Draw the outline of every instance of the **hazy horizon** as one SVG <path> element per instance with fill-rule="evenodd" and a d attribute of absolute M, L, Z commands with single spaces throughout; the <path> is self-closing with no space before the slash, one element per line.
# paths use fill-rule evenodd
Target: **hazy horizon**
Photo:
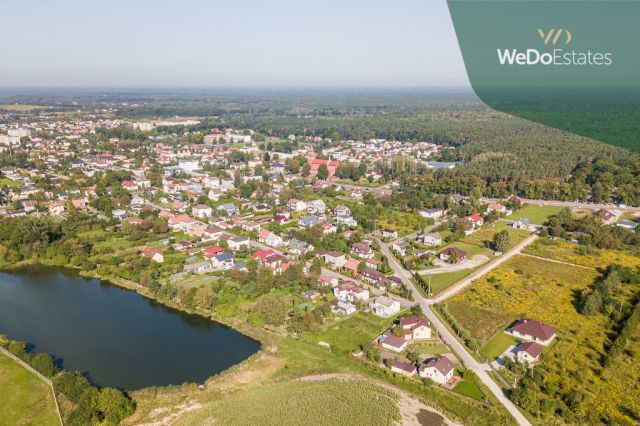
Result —
<path fill-rule="evenodd" d="M 94 0 L 5 0 L 0 5 L 4 23 L 0 28 L 0 37 L 12 41 L 4 46 L 2 59 L 5 65 L 0 72 L 0 88 L 171 88 L 232 87 L 236 88 L 347 87 L 470 87 L 445 0 L 429 1 L 411 0 L 398 4 L 376 1 L 353 0 L 348 2 L 330 0 L 317 5 L 288 0 L 276 0 L 268 3 L 251 0 L 220 4 L 203 0 L 186 0 L 179 3 L 166 0 L 111 1 L 107 3 Z"/>

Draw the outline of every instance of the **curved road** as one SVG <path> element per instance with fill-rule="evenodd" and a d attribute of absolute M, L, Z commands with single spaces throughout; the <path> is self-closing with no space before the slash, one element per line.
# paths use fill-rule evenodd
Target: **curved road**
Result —
<path fill-rule="evenodd" d="M 464 346 L 449 330 L 432 310 L 430 305 L 454 294 L 469 286 L 474 280 L 489 272 L 518 253 L 525 247 L 537 239 L 537 235 L 533 234 L 508 252 L 483 267 L 468 277 L 460 281 L 436 299 L 424 298 L 411 281 L 411 273 L 404 268 L 395 257 L 389 248 L 389 244 L 380 242 L 380 249 L 388 260 L 389 264 L 396 274 L 410 290 L 426 316 L 436 329 L 444 343 L 451 347 L 461 359 L 465 367 L 474 372 L 520 425 L 531 426 L 530 423 L 514 404 L 505 396 L 502 390 L 495 382 L 488 373 L 492 369 L 488 364 L 478 362 L 467 350 Z"/>

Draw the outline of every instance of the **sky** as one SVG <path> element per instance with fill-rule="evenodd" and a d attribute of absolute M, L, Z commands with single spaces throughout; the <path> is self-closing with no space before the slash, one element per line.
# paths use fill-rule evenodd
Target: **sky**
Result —
<path fill-rule="evenodd" d="M 445 0 L 295 0 L 0 0 L 0 41 L 0 87 L 37 86 L 424 86 L 465 87 L 469 84 Z"/>

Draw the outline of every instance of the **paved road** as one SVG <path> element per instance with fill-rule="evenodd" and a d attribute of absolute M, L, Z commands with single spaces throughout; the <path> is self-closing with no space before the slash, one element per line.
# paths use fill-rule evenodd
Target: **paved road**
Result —
<path fill-rule="evenodd" d="M 527 246 L 532 243 L 538 238 L 538 234 L 532 234 L 508 252 L 498 257 L 461 280 L 434 298 L 431 303 L 438 303 L 453 296 L 467 287 L 479 278 L 493 270 L 514 256 L 520 253 Z"/>
<path fill-rule="evenodd" d="M 449 330 L 436 315 L 431 309 L 432 299 L 424 298 L 417 289 L 411 282 L 411 273 L 405 269 L 393 255 L 389 249 L 389 244 L 380 243 L 381 251 L 387 258 L 390 266 L 394 271 L 396 275 L 400 277 L 405 285 L 411 290 L 415 300 L 417 301 L 425 315 L 434 327 L 445 344 L 452 348 L 462 361 L 465 367 L 475 373 L 478 377 L 504 406 L 520 425 L 530 426 L 529 422 L 513 403 L 505 396 L 502 390 L 495 382 L 488 373 L 492 368 L 486 363 L 481 363 L 471 356 L 464 346 Z M 514 255 L 515 253 L 509 252 L 501 256 L 506 258 L 490 269 L 482 268 L 485 274 Z M 516 247 L 512 251 L 521 250 L 526 245 L 525 242 L 533 242 L 537 236 L 531 236 Z"/>
<path fill-rule="evenodd" d="M 628 206 L 620 207 L 614 204 L 600 204 L 581 202 L 572 202 L 553 200 L 539 200 L 521 199 L 523 204 L 527 204 L 544 205 L 566 207 L 581 209 L 598 209 L 602 208 L 625 211 L 640 212 L 640 207 L 632 207 Z M 497 202 L 502 199 L 486 198 L 482 198 L 482 201 L 487 202 Z"/>

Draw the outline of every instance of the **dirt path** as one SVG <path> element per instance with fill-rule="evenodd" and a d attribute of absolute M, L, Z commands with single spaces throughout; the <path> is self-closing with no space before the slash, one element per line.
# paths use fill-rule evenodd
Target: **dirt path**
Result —
<path fill-rule="evenodd" d="M 438 425 L 459 426 L 459 423 L 454 422 L 446 418 L 444 414 L 426 405 L 408 393 L 396 387 L 381 381 L 373 380 L 374 383 L 382 387 L 393 391 L 400 397 L 397 404 L 402 420 L 397 424 L 405 426 L 434 426 Z M 320 381 L 333 379 L 344 380 L 371 380 L 357 375 L 349 374 L 344 374 L 333 373 L 307 376 L 298 379 L 302 381 Z"/>

